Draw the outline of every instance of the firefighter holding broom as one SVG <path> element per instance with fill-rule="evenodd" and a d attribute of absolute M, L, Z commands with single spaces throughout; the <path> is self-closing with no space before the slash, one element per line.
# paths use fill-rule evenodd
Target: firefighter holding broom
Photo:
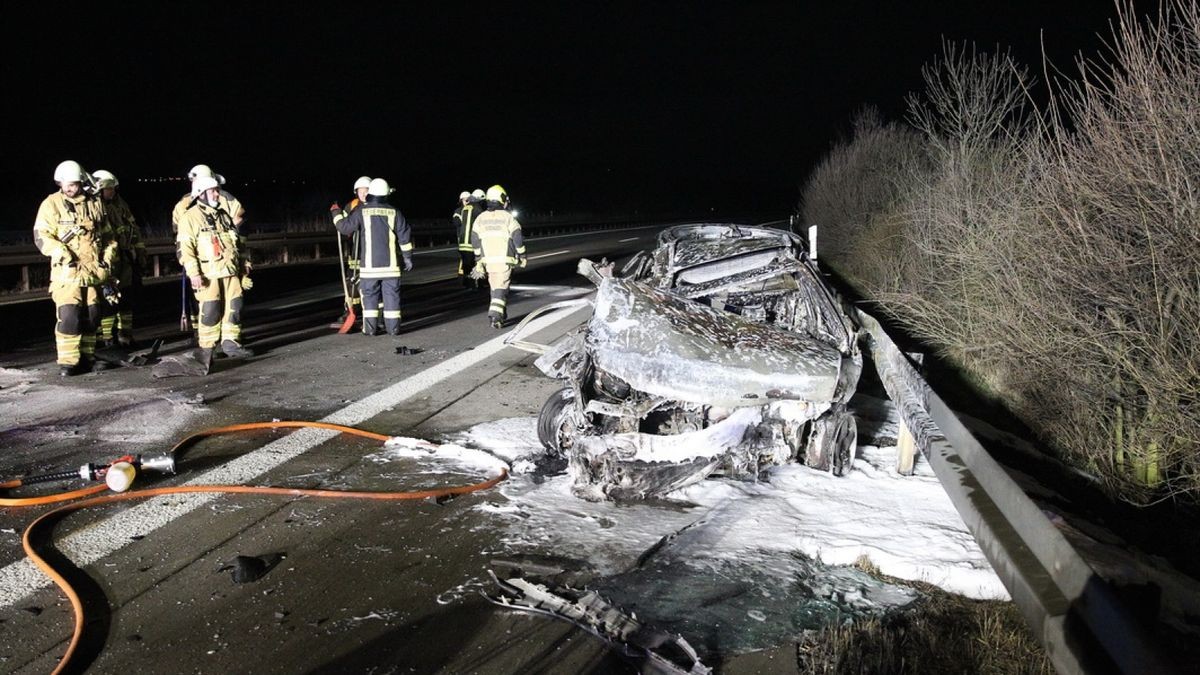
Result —
<path fill-rule="evenodd" d="M 340 233 L 338 237 L 338 248 L 344 296 L 344 311 L 335 324 L 340 334 L 344 334 L 353 328 L 361 311 L 361 287 L 359 273 L 359 234 L 357 230 L 349 236 L 349 247 L 345 246 Z M 371 179 L 367 176 L 361 176 L 354 183 L 354 196 L 340 212 L 344 218 L 366 201 Z"/>

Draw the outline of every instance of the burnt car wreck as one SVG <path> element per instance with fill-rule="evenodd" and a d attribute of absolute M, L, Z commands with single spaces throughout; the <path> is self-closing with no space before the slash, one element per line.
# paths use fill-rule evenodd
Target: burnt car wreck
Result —
<path fill-rule="evenodd" d="M 805 242 L 792 233 L 768 228 L 718 224 L 676 226 L 660 233 L 655 250 L 639 253 L 615 275 L 611 266 L 581 259 L 578 271 L 597 285 L 593 314 L 586 324 L 551 347 L 518 340 L 519 326 L 509 344 L 541 354 L 537 368 L 568 385 L 547 400 L 537 420 L 539 437 L 549 453 L 565 458 L 578 496 L 589 499 L 627 499 L 659 496 L 713 475 L 755 480 L 767 466 L 795 461 L 842 476 L 851 466 L 857 442 L 856 422 L 845 406 L 855 389 L 863 365 L 855 328 L 805 253 Z M 542 308 L 525 321 L 557 305 Z"/>

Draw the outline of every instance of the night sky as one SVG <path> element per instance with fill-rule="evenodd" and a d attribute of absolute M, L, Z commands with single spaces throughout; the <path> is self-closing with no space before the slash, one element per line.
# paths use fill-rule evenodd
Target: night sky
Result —
<path fill-rule="evenodd" d="M 302 186 L 288 193 L 294 212 L 346 197 L 360 174 L 386 177 L 397 189 L 396 201 L 411 218 L 448 215 L 460 190 L 502 183 L 523 210 L 539 213 L 581 211 L 735 215 L 791 212 L 806 174 L 863 105 L 874 104 L 890 119 L 902 115 L 904 94 L 920 87 L 920 67 L 939 52 L 942 38 L 1006 47 L 1040 74 L 1041 40 L 1057 65 L 1071 71 L 1075 53 L 1097 51 L 1116 11 L 1110 0 L 958 2 L 630 3 L 331 3 L 320 9 L 297 9 L 297 3 L 141 2 L 7 4 L 3 47 L 5 146 L 0 158 L 6 204 L 2 228 L 28 229 L 39 201 L 55 188 L 50 177 L 57 162 L 68 158 L 118 174 L 126 197 L 138 210 L 139 178 L 180 174 L 201 161 L 225 174 L 252 214 L 278 214 L 278 199 L 261 189 L 272 180 Z"/>

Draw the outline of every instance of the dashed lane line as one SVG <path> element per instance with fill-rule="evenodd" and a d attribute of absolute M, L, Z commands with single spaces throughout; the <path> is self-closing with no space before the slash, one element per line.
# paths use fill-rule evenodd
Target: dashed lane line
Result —
<path fill-rule="evenodd" d="M 85 526 L 59 542 L 57 548 L 79 566 L 91 564 L 120 549 L 132 541 L 183 516 L 216 498 L 217 494 L 187 494 L 155 497 L 128 509 Z M 456 375 L 504 350 L 505 333 L 341 409 L 319 421 L 351 426 L 360 424 L 439 383 Z M 299 430 L 222 465 L 185 484 L 191 485 L 222 484 L 244 484 L 335 437 L 339 433 L 329 430 L 305 428 Z M 0 607 L 13 606 L 51 583 L 27 557 L 0 568 Z M 549 313 L 531 322 L 524 332 L 532 334 L 591 308 L 585 305 L 578 308 L 568 308 Z"/>

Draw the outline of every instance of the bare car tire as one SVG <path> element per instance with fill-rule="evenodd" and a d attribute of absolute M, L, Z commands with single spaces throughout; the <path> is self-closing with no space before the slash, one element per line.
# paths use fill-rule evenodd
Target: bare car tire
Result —
<path fill-rule="evenodd" d="M 569 414 L 569 409 L 574 403 L 574 391 L 570 388 L 563 388 L 549 397 L 543 405 L 538 415 L 537 430 L 539 440 L 545 449 L 556 456 L 562 453 L 562 435 L 566 426 L 570 423 Z"/>
<path fill-rule="evenodd" d="M 813 421 L 805 448 L 804 465 L 823 471 L 829 471 L 836 476 L 843 476 L 850 471 L 857 450 L 857 426 L 854 417 L 839 404 Z"/>

